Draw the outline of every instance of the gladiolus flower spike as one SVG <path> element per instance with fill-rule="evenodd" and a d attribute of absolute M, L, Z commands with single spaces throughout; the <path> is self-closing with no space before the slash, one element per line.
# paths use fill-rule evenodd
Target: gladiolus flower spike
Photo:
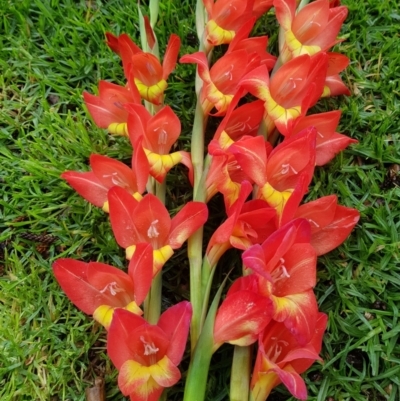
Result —
<path fill-rule="evenodd" d="M 106 34 L 107 45 L 121 57 L 125 81 L 122 86 L 100 80 L 97 96 L 84 92 L 85 104 L 96 125 L 124 138 L 112 141 L 113 155 L 122 141 L 130 141 L 130 166 L 104 155 L 91 154 L 89 172 L 65 171 L 61 177 L 86 200 L 107 213 L 115 241 L 125 250 L 127 271 L 99 261 L 80 261 L 73 258 L 61 258 L 53 264 L 54 276 L 71 302 L 107 329 L 107 352 L 118 371 L 118 385 L 122 393 L 132 401 L 159 401 L 163 392 L 181 380 L 180 364 L 185 350 L 190 329 L 190 368 L 183 376 L 187 380 L 182 401 L 205 401 L 208 372 L 213 353 L 224 343 L 235 345 L 229 397 L 235 400 L 265 401 L 274 387 L 282 383 L 295 398 L 307 399 L 307 388 L 301 376 L 319 356 L 328 318 L 320 312 L 314 290 L 317 280 L 317 258 L 342 244 L 361 217 L 356 209 L 339 205 L 335 194 L 301 204 L 312 183 L 315 166 L 323 166 L 355 140 L 337 132 L 341 111 L 329 111 L 313 115 L 307 112 L 323 97 L 350 93 L 339 75 L 351 61 L 347 57 L 329 50 L 342 41 L 337 37 L 348 10 L 337 0 L 197 0 L 196 26 L 200 44 L 200 51 L 182 56 L 179 62 L 196 64 L 196 96 L 191 152 L 180 150 L 179 137 L 191 124 L 182 125 L 178 116 L 184 94 L 174 94 L 174 104 L 163 104 L 168 77 L 175 68 L 181 42 L 176 34 L 170 36 L 162 62 L 158 56 L 158 42 L 152 27 L 161 28 L 157 20 L 159 0 L 150 0 L 150 20 L 139 8 L 142 49 L 126 35 Z M 273 7 L 279 24 L 279 54 L 272 55 L 267 52 L 268 36 L 249 37 L 258 17 Z M 178 286 L 179 298 L 191 298 L 167 308 L 161 302 L 166 277 L 186 271 L 187 264 L 191 277 L 183 277 Z M 209 217 L 207 203 L 217 192 L 222 193 L 225 209 L 209 223 L 224 220 L 211 231 L 203 228 Z M 186 168 L 194 201 L 188 201 L 183 192 L 185 180 L 174 190 L 174 176 L 169 171 L 181 162 Z M 229 258 L 221 258 L 231 247 L 241 254 L 240 270 L 229 265 Z M 178 251 L 188 239 L 188 264 L 180 262 L 185 249 Z M 212 301 L 211 292 L 222 273 L 225 278 Z M 207 125 L 210 114 L 218 127 L 211 133 Z M 171 216 L 167 206 L 182 204 Z M 212 53 L 213 46 L 228 45 Z M 210 203 L 210 212 L 215 210 L 216 200 Z M 127 158 L 122 147 L 120 160 Z M 203 232 L 207 234 L 208 244 L 204 243 Z M 96 141 L 94 147 L 105 145 Z"/>

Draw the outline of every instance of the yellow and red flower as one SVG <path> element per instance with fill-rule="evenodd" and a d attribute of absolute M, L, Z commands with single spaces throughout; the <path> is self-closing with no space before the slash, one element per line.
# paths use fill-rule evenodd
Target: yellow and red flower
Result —
<path fill-rule="evenodd" d="M 142 199 L 142 195 L 145 191 L 147 181 L 149 174 L 149 169 L 146 160 L 142 161 L 138 160 L 135 154 L 132 159 L 132 165 L 137 167 L 132 169 L 123 163 L 105 156 L 92 154 L 90 157 L 90 164 L 93 171 L 87 172 L 66 171 L 61 175 L 69 184 L 73 188 L 85 199 L 96 206 L 101 208 L 108 213 L 108 203 L 107 196 L 108 190 L 114 186 L 118 186 L 123 188 L 131 194 L 138 200 Z"/>
<path fill-rule="evenodd" d="M 307 392 L 305 384 L 300 374 L 304 372 L 317 360 L 322 360 L 319 356 L 322 344 L 322 339 L 327 323 L 327 317 L 324 313 L 319 313 L 316 318 L 315 330 L 311 339 L 307 344 L 300 345 L 290 331 L 284 324 L 276 322 L 271 322 L 260 336 L 257 357 L 252 376 L 251 385 L 252 400 L 257 401 L 265 401 L 273 388 L 282 383 L 286 386 L 293 396 L 302 400 L 307 400 Z"/>
<path fill-rule="evenodd" d="M 94 319 L 108 329 L 111 323 L 115 309 L 122 308 L 138 315 L 143 314 L 139 306 L 144 300 L 150 289 L 152 278 L 152 258 L 151 247 L 147 244 L 141 244 L 137 249 L 135 256 L 129 263 L 128 274 L 116 268 L 106 264 L 95 262 L 86 263 L 71 259 L 59 259 L 53 265 L 53 272 L 62 289 L 73 303 L 86 314 L 93 315 Z"/>
<path fill-rule="evenodd" d="M 259 189 L 257 196 L 265 201 L 277 211 L 276 223 L 278 228 L 292 219 L 303 196 L 308 191 L 308 186 L 311 181 L 315 165 L 316 130 L 312 127 L 304 130 L 293 138 L 286 139 L 268 154 L 265 139 L 260 136 L 236 142 L 229 149 L 235 156 L 238 163 L 247 175 L 257 184 Z"/>
<path fill-rule="evenodd" d="M 317 132 L 316 139 L 316 166 L 322 166 L 332 160 L 336 154 L 344 149 L 350 144 L 359 142 L 356 140 L 336 132 L 341 113 L 340 111 L 332 111 L 329 112 L 305 116 L 298 118 L 295 122 L 292 130 L 290 133 L 290 138 L 309 127 L 315 127 Z"/>
<path fill-rule="evenodd" d="M 264 101 L 265 112 L 264 119 L 268 134 L 272 133 L 276 127 L 284 136 L 289 134 L 295 120 L 299 117 L 306 114 L 308 108 L 314 105 L 322 95 L 328 67 L 328 56 L 324 53 L 320 53 L 312 57 L 305 55 L 299 56 L 280 67 L 270 80 L 266 66 L 261 66 L 248 73 L 242 80 L 240 84 L 242 86 L 256 97 Z"/>
<path fill-rule="evenodd" d="M 328 55 L 328 68 L 323 93 L 321 97 L 335 96 L 342 95 L 349 95 L 352 93 L 350 91 L 343 82 L 339 74 L 348 66 L 350 61 L 348 57 L 342 54 L 329 52 Z"/>
<path fill-rule="evenodd" d="M 185 349 L 192 313 L 192 308 L 189 302 L 185 301 L 175 305 L 164 312 L 156 325 L 150 325 L 141 317 L 123 310 L 116 310 L 107 338 L 107 353 L 119 372 L 118 379 L 118 384 L 121 391 L 125 396 L 130 396 L 131 401 L 157 401 L 165 387 L 170 387 L 177 383 L 181 376 L 180 372 L 177 366 L 181 360 Z"/>
<path fill-rule="evenodd" d="M 166 175 L 171 168 L 180 162 L 189 168 L 189 179 L 192 184 L 193 180 L 193 170 L 190 153 L 184 151 L 180 151 L 169 153 L 171 148 L 177 140 L 181 132 L 181 124 L 179 119 L 169 106 L 165 106 L 152 116 L 144 106 L 131 104 L 126 106 L 129 113 L 127 125 L 128 134 L 136 155 L 146 158 L 150 167 L 150 174 L 160 183 L 164 181 Z"/>
<path fill-rule="evenodd" d="M 317 254 L 310 242 L 311 236 L 310 224 L 304 219 L 295 219 L 269 236 L 261 245 L 255 244 L 245 251 L 242 256 L 244 265 L 252 271 L 258 286 L 258 293 L 266 297 L 272 301 L 272 319 L 284 323 L 300 344 L 304 345 L 311 339 L 315 328 L 315 319 L 318 312 L 318 308 L 315 296 L 312 290 L 316 283 L 316 266 Z"/>
<path fill-rule="evenodd" d="M 347 16 L 347 6 L 330 7 L 330 0 L 318 0 L 305 5 L 300 11 L 296 13 L 296 0 L 274 0 L 274 4 L 276 12 L 276 16 L 283 32 L 280 43 L 280 56 L 283 63 L 304 54 L 313 55 L 317 53 L 326 51 L 341 41 L 337 37 L 343 22 Z"/>
<path fill-rule="evenodd" d="M 117 243 L 126 250 L 127 259 L 131 259 L 136 252 L 137 245 L 141 243 L 150 243 L 153 250 L 153 277 L 157 274 L 176 249 L 180 248 L 187 238 L 204 224 L 208 216 L 207 206 L 201 202 L 188 202 L 172 219 L 163 203 L 154 195 L 148 194 L 139 202 L 123 189 L 119 187 L 113 187 L 108 194 L 111 224 Z"/>
<path fill-rule="evenodd" d="M 334 195 L 330 195 L 318 199 L 300 206 L 297 210 L 295 216 L 297 218 L 304 218 L 309 221 L 311 229 L 311 244 L 314 248 L 319 256 L 327 253 L 339 246 L 348 236 L 357 223 L 360 217 L 359 211 L 355 209 L 342 206 L 337 204 L 337 197 Z"/>
<path fill-rule="evenodd" d="M 208 19 L 204 34 L 204 39 L 207 46 L 217 46 L 223 44 L 228 44 L 231 42 L 239 28 L 252 18 L 254 0 L 217 0 L 215 3 L 214 0 L 202 0 L 207 11 Z"/>
<path fill-rule="evenodd" d="M 178 35 L 172 34 L 168 42 L 162 65 L 156 56 L 147 52 L 143 52 L 125 33 L 117 37 L 109 33 L 107 36 L 109 46 L 121 56 L 126 78 L 131 77 L 142 98 L 156 105 L 162 104 L 164 92 L 168 85 L 166 81 L 168 77 L 175 67 L 180 47 L 180 39 Z"/>
<path fill-rule="evenodd" d="M 239 91 L 239 82 L 248 72 L 252 70 L 260 64 L 260 58 L 248 54 L 246 50 L 236 50 L 223 56 L 209 69 L 207 58 L 204 52 L 199 52 L 183 56 L 180 60 L 181 63 L 196 63 L 198 66 L 198 72 L 203 84 L 200 94 L 200 98 L 203 110 L 205 114 L 209 114 L 214 107 L 219 111 L 214 115 L 224 115 L 226 112 L 233 98 Z"/>
<path fill-rule="evenodd" d="M 140 95 L 134 83 L 128 78 L 128 83 L 126 87 L 119 86 L 106 81 L 100 81 L 99 86 L 99 96 L 93 95 L 87 92 L 83 93 L 85 104 L 96 125 L 101 128 L 106 128 L 112 134 L 126 136 L 126 124 L 128 113 L 124 106 L 126 103 L 141 103 Z"/>

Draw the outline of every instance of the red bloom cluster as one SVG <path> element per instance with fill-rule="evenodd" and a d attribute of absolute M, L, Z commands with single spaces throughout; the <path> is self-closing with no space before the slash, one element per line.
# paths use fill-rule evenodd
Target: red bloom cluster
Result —
<path fill-rule="evenodd" d="M 172 218 L 153 187 L 164 183 L 169 169 L 181 162 L 189 169 L 189 180 L 197 190 L 190 153 L 181 151 L 170 152 L 181 132 L 180 121 L 169 106 L 164 105 L 164 92 L 178 56 L 180 41 L 176 35 L 171 35 L 162 65 L 154 54 L 142 51 L 126 34 L 117 37 L 107 33 L 108 46 L 121 57 L 127 83 L 124 87 L 101 81 L 98 96 L 83 93 L 87 108 L 98 126 L 128 138 L 133 150 L 131 167 L 105 156 L 95 155 L 90 156 L 91 172 L 66 171 L 62 176 L 81 196 L 108 213 L 116 241 L 125 251 L 129 262 L 128 273 L 98 262 L 85 263 L 70 259 L 59 259 L 53 266 L 55 275 L 66 294 L 79 309 L 91 315 L 108 330 L 108 354 L 120 372 L 118 381 L 121 391 L 133 400 L 157 401 L 165 387 L 173 386 L 180 378 L 178 366 L 183 354 L 192 315 L 192 304 L 182 301 L 162 314 L 157 324 L 150 324 L 142 318 L 140 306 L 147 297 L 153 282 L 175 250 L 205 224 L 208 216 L 207 201 L 219 191 L 224 197 L 227 219 L 217 228 L 209 241 L 204 259 L 202 278 L 210 278 L 222 254 L 231 247 L 241 249 L 245 275 L 234 281 L 216 314 L 213 330 L 213 351 L 225 342 L 241 346 L 258 343 L 258 351 L 251 382 L 252 400 L 264 401 L 273 387 L 282 382 L 296 398 L 305 399 L 308 394 L 300 375 L 317 359 L 328 317 L 319 311 L 313 289 L 316 283 L 316 258 L 341 245 L 360 218 L 357 210 L 338 205 L 336 195 L 328 196 L 300 205 L 312 182 L 315 166 L 325 165 L 339 152 L 355 141 L 336 131 L 340 116 L 339 111 L 307 115 L 308 110 L 323 96 L 349 93 L 338 75 L 349 63 L 345 56 L 327 51 L 338 42 L 337 35 L 347 12 L 346 8 L 328 0 L 316 0 L 296 12 L 296 0 L 203 0 L 208 15 L 203 36 L 205 50 L 181 57 L 180 62 L 197 64 L 200 86 L 199 98 L 204 122 L 208 113 L 223 117 L 208 147 L 208 165 L 201 178 L 205 202 L 189 202 Z M 280 55 L 278 59 L 266 51 L 268 37 L 249 38 L 255 19 L 273 6 L 280 25 Z M 226 54 L 210 66 L 208 56 L 210 49 L 218 44 L 230 44 Z M 238 106 L 239 102 L 249 92 L 259 100 Z M 154 46 L 155 36 L 145 19 L 148 41 Z M 142 99 L 153 104 L 147 108 L 141 104 Z M 206 302 L 209 295 L 202 286 Z M 280 133 L 283 141 L 276 145 Z"/>

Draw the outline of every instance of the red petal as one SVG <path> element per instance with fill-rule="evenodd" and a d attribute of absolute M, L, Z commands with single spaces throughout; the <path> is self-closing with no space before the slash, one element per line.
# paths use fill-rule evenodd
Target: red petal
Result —
<path fill-rule="evenodd" d="M 120 54 L 123 64 L 124 71 L 125 77 L 129 76 L 133 55 L 143 53 L 143 52 L 131 39 L 127 34 L 121 34 L 118 39 Z"/>
<path fill-rule="evenodd" d="M 335 75 L 341 72 L 349 65 L 350 61 L 348 57 L 340 53 L 337 53 L 332 52 L 328 53 L 328 65 L 327 76 L 330 76 Z"/>
<path fill-rule="evenodd" d="M 112 123 L 126 122 L 127 116 L 127 112 L 124 110 L 123 105 L 128 102 L 132 102 L 133 98 L 127 89 L 104 81 L 100 81 L 99 86 L 99 97 L 85 92 L 83 94 L 85 104 L 96 125 L 101 128 L 107 128 Z"/>
<path fill-rule="evenodd" d="M 139 203 L 133 196 L 123 189 L 119 187 L 113 187 L 108 191 L 109 210 L 111 225 L 117 242 L 123 249 L 143 241 L 135 225 L 134 219 L 135 211 L 138 207 Z"/>
<path fill-rule="evenodd" d="M 146 35 L 147 43 L 150 49 L 154 49 L 153 48 L 156 42 L 156 40 L 154 32 L 150 24 L 150 22 L 148 16 L 143 16 L 144 23 Z"/>
<path fill-rule="evenodd" d="M 146 129 L 146 147 L 153 152 L 163 155 L 168 154 L 172 146 L 177 140 L 181 132 L 181 124 L 179 119 L 169 106 L 165 106 L 159 111 L 148 121 Z"/>
<path fill-rule="evenodd" d="M 185 55 L 178 61 L 181 63 L 196 63 L 198 66 L 198 71 L 199 75 L 204 82 L 209 83 L 211 82 L 211 80 L 209 68 L 207 59 L 204 52 L 196 52 L 196 53 Z"/>
<path fill-rule="evenodd" d="M 249 345 L 256 341 L 260 332 L 264 329 L 269 322 L 271 317 L 271 303 L 269 299 L 258 295 L 252 292 L 243 290 L 234 293 L 228 296 L 221 305 L 216 316 L 214 330 L 214 340 L 215 344 L 226 342 L 243 346 Z"/>
<path fill-rule="evenodd" d="M 210 71 L 211 80 L 219 90 L 225 94 L 235 94 L 237 90 L 238 84 L 241 79 L 247 71 L 248 66 L 247 64 L 248 58 L 246 50 L 238 50 L 233 52 L 226 54 L 217 61 L 212 67 Z"/>
<path fill-rule="evenodd" d="M 293 19 L 295 18 L 296 4 L 296 0 L 273 0 L 273 6 L 275 7 L 276 17 L 280 25 L 286 30 L 290 30 L 292 25 Z"/>
<path fill-rule="evenodd" d="M 141 238 L 141 242 L 146 242 L 151 243 L 154 249 L 158 249 L 167 244 L 168 235 L 169 235 L 171 227 L 171 218 L 166 208 L 160 200 L 155 196 L 151 194 L 147 194 L 139 203 L 132 215 L 132 220 Z"/>
<path fill-rule="evenodd" d="M 297 293 L 301 293 L 310 289 L 316 285 L 316 267 L 317 257 L 314 249 L 309 243 L 296 243 L 284 254 L 284 264 L 288 277 L 281 278 L 274 283 L 274 295 L 281 297 Z"/>
<path fill-rule="evenodd" d="M 115 186 L 119 186 L 125 189 L 132 194 L 138 191 L 134 171 L 123 163 L 105 156 L 94 154 L 90 155 L 90 164 L 94 173 L 103 185 L 108 188 Z"/>
<path fill-rule="evenodd" d="M 136 148 L 135 147 L 136 143 L 141 137 L 146 139 L 146 134 L 147 126 L 151 118 L 150 114 L 143 105 L 139 104 L 129 104 L 125 106 L 129 113 L 127 121 L 128 133 L 132 147 Z M 148 146 L 145 141 L 144 148 Z"/>
<path fill-rule="evenodd" d="M 310 127 L 295 136 L 285 140 L 272 151 L 268 159 L 266 171 L 267 176 L 267 180 L 273 187 L 279 191 L 283 191 L 289 189 L 293 189 L 296 185 L 301 174 L 308 178 L 306 178 L 304 185 L 308 187 L 313 175 L 315 163 L 316 131 L 314 127 Z M 300 153 L 302 156 L 298 157 Z"/>
<path fill-rule="evenodd" d="M 317 315 L 318 313 L 318 306 L 313 291 L 311 290 L 298 294 L 289 295 L 280 298 L 272 296 L 272 300 L 274 304 L 274 310 L 273 319 L 279 322 L 284 322 L 285 325 L 296 339 L 300 345 L 306 345 L 312 338 L 314 333 Z"/>
<path fill-rule="evenodd" d="M 59 259 L 53 265 L 54 274 L 61 287 L 71 301 L 75 305 L 85 313 L 91 315 L 99 305 L 108 305 L 116 307 L 125 307 L 133 298 L 133 288 L 132 283 L 128 276 L 120 270 L 114 267 L 100 263 L 91 263 L 89 264 L 71 259 Z M 104 290 L 112 281 L 117 282 L 118 288 L 126 294 L 117 293 L 114 297 L 109 292 Z"/>
<path fill-rule="evenodd" d="M 143 140 L 143 136 L 137 140 L 133 146 L 134 150 L 132 157 L 132 169 L 136 172 L 138 193 L 143 194 L 145 191 L 147 183 L 149 176 L 150 168 L 148 160 L 143 148 L 142 144 Z"/>
<path fill-rule="evenodd" d="M 128 269 L 128 273 L 133 282 L 135 302 L 139 305 L 143 302 L 147 295 L 150 289 L 152 281 L 153 273 L 153 250 L 150 244 L 146 243 L 140 243 L 136 245 L 135 251 L 131 260 L 130 261 Z"/>
<path fill-rule="evenodd" d="M 109 32 L 106 32 L 105 34 L 106 38 L 106 42 L 109 47 L 116 53 L 118 54 L 120 50 L 119 48 L 118 37 Z"/>
<path fill-rule="evenodd" d="M 360 215 L 358 210 L 342 206 L 337 206 L 333 220 L 330 224 L 324 227 L 320 230 L 312 234 L 311 243 L 315 249 L 318 256 L 325 254 L 336 248 L 344 242 L 360 218 Z"/>
<path fill-rule="evenodd" d="M 169 39 L 164 57 L 163 62 L 163 79 L 166 80 L 175 67 L 177 60 L 181 43 L 179 35 L 172 34 Z"/>
<path fill-rule="evenodd" d="M 278 69 L 275 75 L 271 78 L 270 87 L 270 91 L 273 99 L 280 105 L 286 108 L 297 106 L 301 103 L 301 99 L 304 97 L 307 87 L 307 78 L 310 72 L 311 62 L 310 56 L 305 54 L 297 57 L 291 60 Z"/>
<path fill-rule="evenodd" d="M 192 307 L 190 303 L 186 301 L 183 301 L 167 309 L 161 316 L 157 325 L 157 326 L 161 328 L 169 339 L 170 343 L 166 354 L 171 361 L 176 365 L 180 363 L 185 349 L 192 315 Z"/>
<path fill-rule="evenodd" d="M 246 174 L 260 186 L 264 185 L 266 181 L 266 172 L 267 162 L 265 140 L 262 136 L 253 137 L 247 137 L 233 144 L 229 149 L 234 154 L 236 159 Z"/>
<path fill-rule="evenodd" d="M 307 220 L 310 224 L 311 232 L 314 233 L 331 223 L 334 217 L 337 204 L 337 195 L 331 195 L 323 197 L 311 202 L 301 205 L 296 212 L 295 217 L 298 218 L 303 218 Z"/>
<path fill-rule="evenodd" d="M 142 52 L 143 53 L 138 53 L 132 56 L 131 63 L 132 63 L 130 72 L 138 79 L 148 87 L 154 85 L 158 84 L 163 78 L 163 69 L 158 58 L 154 55 L 150 53 Z"/>
<path fill-rule="evenodd" d="M 307 390 L 304 381 L 299 374 L 294 371 L 284 370 L 277 368 L 270 369 L 275 372 L 279 377 L 283 384 L 285 385 L 292 395 L 301 400 L 307 400 Z"/>
<path fill-rule="evenodd" d="M 316 151 L 316 166 L 323 166 L 334 158 L 336 154 L 343 150 L 348 146 L 353 143 L 358 143 L 358 141 L 347 136 L 338 133 L 334 133 L 330 138 L 325 141 L 321 143 L 317 144 Z"/>
<path fill-rule="evenodd" d="M 112 322 L 109 329 L 107 339 L 107 353 L 113 363 L 117 369 L 120 369 L 124 362 L 131 359 L 134 359 L 134 353 L 135 353 L 130 344 L 130 340 L 132 332 L 142 325 L 147 325 L 147 322 L 141 317 L 125 310 L 121 309 L 116 309 L 113 316 Z"/>
<path fill-rule="evenodd" d="M 317 145 L 325 140 L 329 138 L 334 134 L 339 122 L 341 114 L 341 111 L 335 109 L 334 111 L 316 114 L 303 117 L 299 118 L 296 120 L 294 128 L 289 136 L 293 136 L 298 133 L 299 133 L 303 130 L 312 126 L 316 127 L 317 133 Z"/>
<path fill-rule="evenodd" d="M 169 245 L 174 249 L 180 248 L 185 241 L 207 221 L 208 211 L 206 204 L 201 202 L 190 202 L 184 206 L 172 220 L 170 233 L 168 239 Z"/>
<path fill-rule="evenodd" d="M 269 73 L 267 68 L 265 65 L 261 65 L 261 66 L 253 70 L 247 74 L 242 79 L 239 84 L 243 87 L 248 91 L 259 99 L 266 101 L 267 99 L 266 93 L 269 92 L 270 81 L 269 77 Z"/>
<path fill-rule="evenodd" d="M 82 173 L 73 171 L 67 171 L 60 176 L 66 180 L 71 187 L 76 190 L 79 194 L 88 201 L 98 207 L 102 207 L 107 200 L 107 194 L 108 188 L 102 184 L 93 172 L 86 172 Z"/>

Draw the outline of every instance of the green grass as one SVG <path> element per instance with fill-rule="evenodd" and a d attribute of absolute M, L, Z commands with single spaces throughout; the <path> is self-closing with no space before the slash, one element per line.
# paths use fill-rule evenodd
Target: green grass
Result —
<path fill-rule="evenodd" d="M 101 261 L 121 267 L 125 264 L 123 252 L 116 245 L 106 216 L 76 195 L 59 176 L 65 169 L 85 170 L 90 153 L 99 153 L 129 161 L 130 150 L 124 140 L 111 137 L 94 126 L 83 107 L 82 90 L 94 92 L 99 78 L 122 83 L 122 70 L 118 58 L 105 45 L 103 32 L 128 33 L 138 39 L 137 12 L 133 1 L 92 1 L 22 0 L 17 2 L 2 0 L 0 10 L 0 238 L 2 260 L 0 264 L 0 400 L 84 400 L 84 391 L 96 375 L 105 376 L 108 400 L 123 400 L 116 386 L 116 373 L 104 352 L 104 331 L 74 307 L 62 293 L 52 275 L 51 264 L 58 257 L 69 257 Z M 400 223 L 400 178 L 391 172 L 400 161 L 400 8 L 395 0 L 385 2 L 346 0 L 350 13 L 341 33 L 348 39 L 336 49 L 353 60 L 343 76 L 354 94 L 350 98 L 327 99 L 318 106 L 320 110 L 342 109 L 343 113 L 339 131 L 358 139 L 360 143 L 340 155 L 326 167 L 317 169 L 309 200 L 336 192 L 342 204 L 358 208 L 362 218 L 348 241 L 337 250 L 319 259 L 317 292 L 321 309 L 330 316 L 322 354 L 325 365 L 315 364 L 305 376 L 312 401 L 397 401 L 400 396 L 400 324 L 398 320 L 400 301 L 399 227 Z M 194 32 L 194 1 L 162 1 L 157 32 L 162 54 L 170 32 L 181 35 L 183 43 L 181 54 L 197 51 L 192 38 Z M 166 100 L 182 119 L 184 147 L 190 134 L 194 100 L 192 85 L 193 67 L 181 64 L 172 75 Z M 209 400 L 227 400 L 230 348 L 226 345 L 216 357 L 209 384 Z M 166 304 L 187 297 L 185 277 L 173 271 L 170 264 L 165 273 L 170 278 L 166 287 Z M 173 210 L 189 198 L 183 194 L 188 184 L 176 170 L 170 181 L 179 182 L 178 188 L 170 192 L 169 208 Z M 277 33 L 265 17 L 258 25 L 259 32 Z M 276 401 L 289 399 L 288 393 L 279 387 L 270 398 Z M 181 395 L 179 388 L 167 398 L 179 401 Z M 182 250 L 173 261 L 184 266 Z M 50 243 L 45 234 L 52 235 L 56 241 Z"/>

